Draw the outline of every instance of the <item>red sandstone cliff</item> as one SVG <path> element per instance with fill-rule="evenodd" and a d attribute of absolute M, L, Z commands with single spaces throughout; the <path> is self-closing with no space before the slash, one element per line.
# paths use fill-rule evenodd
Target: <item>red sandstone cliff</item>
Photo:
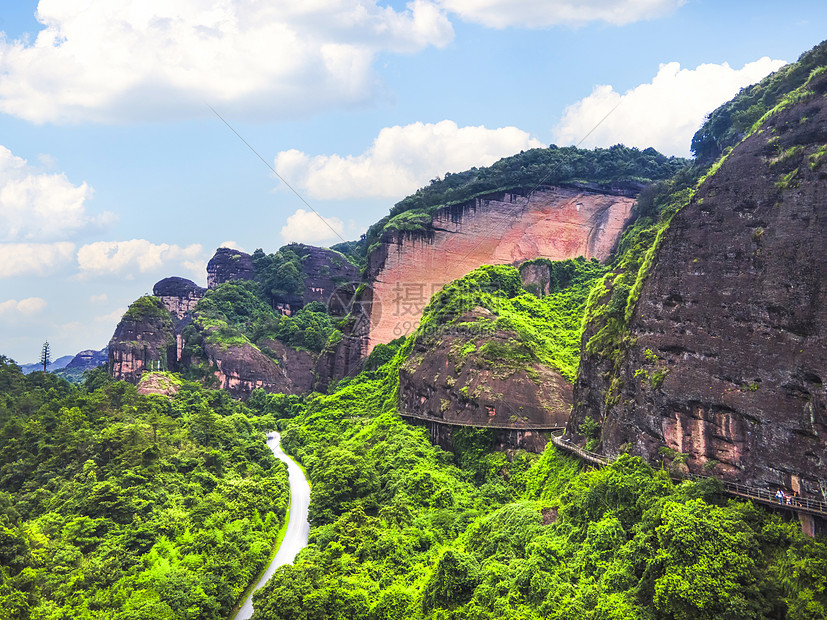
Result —
<path fill-rule="evenodd" d="M 372 290 L 372 308 L 366 348 L 368 353 L 378 343 L 385 343 L 414 331 L 432 294 L 448 283 L 485 264 L 513 264 L 536 258 L 559 260 L 581 256 L 605 260 L 611 253 L 625 224 L 630 220 L 634 199 L 623 195 L 614 195 L 572 188 L 543 187 L 528 195 L 501 193 L 478 198 L 466 204 L 440 209 L 433 217 L 433 230 L 422 234 L 402 233 L 384 243 L 369 259 L 369 277 Z"/>
<path fill-rule="evenodd" d="M 110 373 L 116 378 L 134 383 L 138 381 L 145 370 L 167 370 L 175 360 L 175 331 L 172 317 L 157 297 L 146 296 L 138 299 L 127 311 L 118 325 L 108 346 L 109 358 L 108 365 Z"/>
<path fill-rule="evenodd" d="M 643 288 L 629 326 L 622 365 L 584 352 L 574 398 L 578 405 L 569 430 L 574 431 L 587 415 L 602 423 L 603 450 L 612 456 L 624 448 L 657 462 L 662 447 L 688 454 L 689 469 L 698 473 L 711 472 L 730 480 L 800 491 L 806 498 L 827 496 L 827 244 L 827 76 L 824 72 L 807 85 L 812 94 L 770 117 L 763 126 L 735 148 L 717 171 L 700 186 L 693 200 L 674 217 L 657 252 L 655 265 Z M 614 374 L 615 393 L 610 399 L 607 378 Z M 583 342 L 595 331 L 588 329 Z"/>

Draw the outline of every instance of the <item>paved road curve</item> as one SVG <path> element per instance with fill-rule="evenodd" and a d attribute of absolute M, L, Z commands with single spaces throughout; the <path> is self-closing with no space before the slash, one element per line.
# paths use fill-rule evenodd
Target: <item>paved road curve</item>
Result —
<path fill-rule="evenodd" d="M 267 443 L 276 457 L 287 464 L 289 476 L 290 492 L 290 516 L 285 536 L 273 560 L 264 574 L 254 587 L 254 591 L 264 586 L 279 566 L 292 563 L 297 553 L 307 545 L 309 532 L 308 511 L 310 496 L 310 487 L 301 469 L 294 461 L 283 452 L 280 446 L 280 434 L 273 432 L 267 436 Z M 247 599 L 236 616 L 234 620 L 248 620 L 253 616 L 252 593 Z"/>

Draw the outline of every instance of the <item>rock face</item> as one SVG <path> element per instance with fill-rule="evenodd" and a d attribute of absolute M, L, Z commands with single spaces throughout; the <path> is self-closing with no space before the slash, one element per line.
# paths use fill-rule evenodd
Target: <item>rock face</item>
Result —
<path fill-rule="evenodd" d="M 203 298 L 206 290 L 190 280 L 179 277 L 170 277 L 157 282 L 153 288 L 153 294 L 160 299 L 162 303 L 170 313 L 176 316 L 178 320 L 183 320 L 195 307 L 199 300 Z"/>
<path fill-rule="evenodd" d="M 288 382 L 278 364 L 249 344 L 224 347 L 220 345 L 208 344 L 204 348 L 208 358 L 212 363 L 214 375 L 220 388 L 226 390 L 236 397 L 246 398 L 256 389 L 260 388 L 272 392 L 290 392 L 286 388 Z"/>
<path fill-rule="evenodd" d="M 292 348 L 277 340 L 269 340 L 262 344 L 262 349 L 267 349 L 271 355 L 278 359 L 278 375 L 280 379 L 276 383 L 277 389 L 272 390 L 293 394 L 309 393 L 313 388 L 315 378 L 314 369 L 316 361 L 316 356 L 308 351 Z"/>
<path fill-rule="evenodd" d="M 247 397 L 257 387 L 271 392 L 304 393 L 311 391 L 316 381 L 317 356 L 306 351 L 295 349 L 273 340 L 261 343 L 261 351 L 251 345 L 225 346 L 205 344 L 196 360 L 185 355 L 185 328 L 193 324 L 192 314 L 197 304 L 209 291 L 180 276 L 160 280 L 153 288 L 154 297 L 140 299 L 127 313 L 117 328 L 111 343 L 110 370 L 116 378 L 136 383 L 145 370 L 183 370 L 193 364 L 205 364 L 220 386 L 238 397 Z M 274 300 L 274 306 L 289 315 L 312 302 L 339 304 L 342 317 L 351 305 L 359 274 L 342 254 L 330 250 L 293 243 L 289 248 L 301 257 L 301 271 L 305 284 L 303 293 L 294 297 Z M 208 280 L 210 289 L 228 281 L 252 279 L 254 273 L 251 255 L 221 247 L 208 264 Z M 351 367 L 344 367 L 334 359 L 328 366 L 346 371 Z M 323 373 L 328 367 L 326 359 L 318 364 Z M 203 340 L 209 341 L 209 333 L 197 334 Z M 326 386 L 329 376 L 325 375 L 320 384 Z"/>
<path fill-rule="evenodd" d="M 302 257 L 302 270 L 305 281 L 305 289 L 301 302 L 302 306 L 314 302 L 319 302 L 327 305 L 339 289 L 344 289 L 345 294 L 349 289 L 347 285 L 360 282 L 361 278 L 358 269 L 353 265 L 340 253 L 329 249 L 301 244 L 291 244 L 286 247 L 291 249 Z"/>
<path fill-rule="evenodd" d="M 142 375 L 137 387 L 138 394 L 145 395 L 155 394 L 170 397 L 174 396 L 180 389 L 180 382 L 169 375 L 161 372 L 145 372 Z"/>
<path fill-rule="evenodd" d="M 489 319 L 494 316 L 481 307 L 460 317 L 457 327 L 421 338 L 400 370 L 399 405 L 401 415 L 429 423 L 434 439 L 444 445 L 450 444 L 450 427 L 472 426 L 496 429 L 514 437 L 502 437 L 500 443 L 541 452 L 546 444 L 541 431 L 565 426 L 572 405 L 572 386 L 555 370 L 537 363 L 513 362 L 490 356 L 488 352 L 507 347 L 520 337 L 515 333 L 501 330 L 491 334 L 475 328 L 479 319 Z"/>
<path fill-rule="evenodd" d="M 603 450 L 611 456 L 624 448 L 657 462 L 660 447 L 687 453 L 689 470 L 699 473 L 710 471 L 729 480 L 800 491 L 804 497 L 827 497 L 827 223 L 827 73 L 810 82 L 814 94 L 771 117 L 762 128 L 736 147 L 714 175 L 701 186 L 690 204 L 675 216 L 661 243 L 653 270 L 644 285 L 630 325 L 630 346 L 620 372 L 622 389 L 606 406 L 605 365 L 584 354 L 574 400 L 581 403 L 572 419 L 574 429 L 587 415 L 602 422 Z"/>
<path fill-rule="evenodd" d="M 132 304 L 118 325 L 108 346 L 109 356 L 108 362 L 110 374 L 116 378 L 136 384 L 145 370 L 161 370 L 174 369 L 177 360 L 176 347 L 176 335 L 172 316 L 157 297 L 146 296 L 141 298 Z"/>
<path fill-rule="evenodd" d="M 364 359 L 368 354 L 367 347 L 373 297 L 373 289 L 368 285 L 357 287 L 353 285 L 341 285 L 336 291 L 328 303 L 329 312 L 336 317 L 346 318 L 347 324 L 342 326 L 343 338 L 334 348 L 323 351 L 317 361 L 315 369 L 316 383 L 314 387 L 315 391 L 326 392 L 329 382 L 356 375 L 361 370 Z M 379 307 L 376 312 L 382 312 Z"/>
<path fill-rule="evenodd" d="M 218 284 L 235 280 L 249 280 L 254 278 L 254 271 L 252 257 L 247 253 L 228 248 L 219 248 L 207 265 L 207 281 L 209 289 L 215 288 Z"/>
<path fill-rule="evenodd" d="M 378 343 L 385 343 L 410 333 L 415 329 L 431 296 L 446 284 L 485 264 L 511 264 L 542 257 L 559 260 L 581 256 L 603 260 L 609 256 L 631 215 L 634 199 L 619 188 L 617 194 L 596 192 L 579 188 L 543 187 L 528 196 L 509 193 L 492 194 L 461 205 L 440 209 L 433 217 L 433 231 L 420 234 L 405 233 L 385 241 L 380 249 L 371 254 L 368 269 L 375 310 L 378 306 L 382 312 L 372 312 L 366 348 L 368 353 Z"/>

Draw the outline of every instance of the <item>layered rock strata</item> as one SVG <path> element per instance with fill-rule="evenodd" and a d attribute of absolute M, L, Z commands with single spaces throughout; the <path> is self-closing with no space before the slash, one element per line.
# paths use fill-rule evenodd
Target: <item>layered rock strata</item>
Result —
<path fill-rule="evenodd" d="M 579 403 L 570 430 L 575 432 L 587 415 L 602 423 L 602 449 L 611 456 L 625 449 L 659 463 L 663 454 L 686 453 L 688 469 L 754 485 L 799 491 L 804 497 L 827 497 L 827 245 L 827 77 L 824 73 L 808 85 L 813 94 L 770 117 L 764 126 L 736 147 L 715 173 L 702 184 L 691 203 L 675 216 L 660 245 L 653 270 L 644 285 L 629 327 L 628 346 L 613 393 L 606 381 L 613 363 L 584 354 L 574 400 Z"/>
<path fill-rule="evenodd" d="M 173 369 L 177 360 L 176 349 L 176 337 L 173 318 L 158 298 L 149 296 L 141 298 L 131 305 L 118 325 L 108 346 L 108 370 L 115 378 L 137 384 L 144 370 L 162 370 Z"/>
<path fill-rule="evenodd" d="M 465 314 L 449 329 L 439 329 L 433 334 L 420 334 L 409 357 L 400 369 L 399 408 L 403 416 L 427 423 L 435 440 L 442 445 L 448 445 L 451 428 L 469 426 L 495 429 L 503 435 L 499 440 L 505 445 L 541 451 L 545 445 L 544 431 L 565 426 L 571 410 L 572 400 L 572 387 L 556 370 L 532 361 L 502 359 L 491 353 L 513 347 L 520 337 L 514 332 L 501 330 L 493 333 L 484 327 L 494 316 L 482 307 Z"/>
<path fill-rule="evenodd" d="M 511 264 L 542 257 L 559 260 L 581 256 L 603 260 L 610 255 L 623 228 L 631 217 L 634 198 L 619 187 L 617 194 L 596 192 L 580 188 L 542 187 L 530 194 L 502 193 L 482 197 L 465 204 L 441 209 L 435 213 L 431 230 L 420 233 L 401 233 L 384 241 L 381 247 L 370 255 L 368 272 L 373 292 L 373 308 L 381 307 L 381 312 L 372 312 L 366 348 L 368 352 L 378 343 L 385 343 L 410 333 L 415 329 L 431 296 L 446 284 L 485 264 Z"/>

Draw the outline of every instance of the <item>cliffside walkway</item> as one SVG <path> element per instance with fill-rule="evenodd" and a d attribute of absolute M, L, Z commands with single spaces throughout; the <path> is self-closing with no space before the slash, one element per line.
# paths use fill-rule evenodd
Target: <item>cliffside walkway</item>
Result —
<path fill-rule="evenodd" d="M 827 502 L 804 498 L 794 498 L 790 504 L 780 503 L 773 493 L 767 490 L 748 486 L 738 483 L 726 481 L 716 477 L 690 474 L 689 478 L 694 480 L 713 479 L 718 481 L 722 486 L 722 490 L 729 495 L 753 501 L 758 503 L 799 513 L 803 513 L 827 518 Z M 604 456 L 588 451 L 562 439 L 562 434 L 551 433 L 551 440 L 555 446 L 574 455 L 584 461 L 599 467 L 608 465 L 611 461 Z"/>
<path fill-rule="evenodd" d="M 513 424 L 484 424 L 469 422 L 446 420 L 427 416 L 423 416 L 400 412 L 399 415 L 404 419 L 413 419 L 451 426 L 482 428 L 501 430 L 510 430 L 529 431 L 544 432 L 549 431 L 553 432 L 558 431 L 565 431 L 564 427 L 558 426 L 539 426 L 525 422 L 521 425 L 519 420 Z"/>

